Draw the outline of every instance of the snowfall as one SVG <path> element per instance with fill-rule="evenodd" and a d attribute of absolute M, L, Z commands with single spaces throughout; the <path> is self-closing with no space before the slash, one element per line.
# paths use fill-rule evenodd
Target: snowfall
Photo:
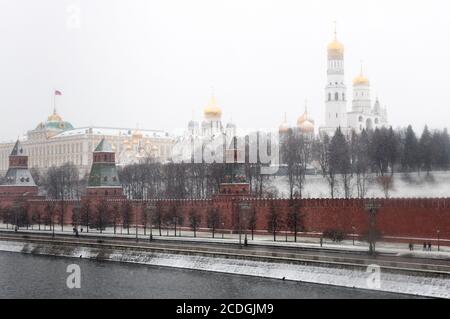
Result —
<path fill-rule="evenodd" d="M 126 250 L 108 250 L 89 247 L 76 247 L 47 245 L 9 241 L 0 241 L 0 251 L 27 253 L 65 257 L 84 258 L 90 259 L 143 264 L 148 265 L 181 268 L 197 270 L 272 278 L 306 282 L 363 289 L 371 289 L 390 292 L 432 297 L 450 298 L 450 279 L 427 276 L 414 276 L 384 272 L 372 273 L 376 265 L 366 270 L 359 270 L 281 263 L 248 260 L 228 258 L 220 258 L 203 256 Z"/>

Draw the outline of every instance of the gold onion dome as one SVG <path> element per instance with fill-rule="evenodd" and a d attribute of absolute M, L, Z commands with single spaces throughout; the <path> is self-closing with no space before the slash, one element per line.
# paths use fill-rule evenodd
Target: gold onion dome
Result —
<path fill-rule="evenodd" d="M 344 45 L 338 41 L 336 37 L 335 38 L 331 43 L 329 43 L 327 48 L 328 52 L 328 57 L 332 59 L 335 58 L 343 58 L 344 52 Z"/>
<path fill-rule="evenodd" d="M 211 98 L 207 105 L 204 109 L 204 117 L 207 119 L 216 118 L 220 118 L 222 114 L 222 111 L 217 102 L 214 96 L 211 96 Z"/>
<path fill-rule="evenodd" d="M 58 113 L 57 115 L 56 109 L 55 109 L 52 114 L 48 117 L 48 121 L 51 122 L 62 122 L 62 119 L 60 115 Z"/>
<path fill-rule="evenodd" d="M 304 132 L 313 132 L 314 130 L 315 124 L 314 120 L 310 118 L 306 109 L 305 108 L 305 112 L 299 117 L 297 121 L 297 125 L 300 130 Z"/>
<path fill-rule="evenodd" d="M 361 65 L 361 70 L 359 75 L 358 76 L 354 78 L 353 83 L 354 86 L 365 85 L 369 85 L 370 83 L 368 78 L 363 75 L 362 67 Z"/>

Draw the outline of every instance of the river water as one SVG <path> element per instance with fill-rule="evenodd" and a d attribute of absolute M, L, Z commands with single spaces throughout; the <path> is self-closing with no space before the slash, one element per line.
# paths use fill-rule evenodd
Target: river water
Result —
<path fill-rule="evenodd" d="M 0 252 L 0 298 L 219 298 L 227 299 L 232 298 L 402 298 L 406 296 L 382 292 L 359 290 L 347 288 L 245 276 L 171 268 L 111 262 L 103 262 L 81 259 L 41 256 L 4 252 Z M 65 281 L 69 275 L 66 271 L 69 264 L 76 264 L 80 266 L 81 272 L 81 288 L 69 289 Z"/>

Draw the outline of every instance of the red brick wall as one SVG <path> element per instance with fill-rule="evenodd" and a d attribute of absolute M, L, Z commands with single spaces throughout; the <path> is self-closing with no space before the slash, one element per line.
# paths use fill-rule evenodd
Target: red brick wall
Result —
<path fill-rule="evenodd" d="M 426 238 L 436 238 L 438 229 L 442 239 L 450 239 L 450 197 L 440 199 L 382 199 L 378 200 L 381 206 L 377 214 L 377 227 L 384 236 Z M 364 234 L 368 227 L 368 213 L 364 207 L 365 201 L 357 199 L 306 199 L 304 200 L 295 200 L 300 207 L 304 227 L 307 232 L 322 232 L 328 229 L 340 230 L 348 234 L 353 233 L 352 227 L 354 226 L 357 234 Z M 189 212 L 192 208 L 196 209 L 201 216 L 201 228 L 207 228 L 207 208 L 212 207 L 218 208 L 222 215 L 225 229 L 233 229 L 233 219 L 236 215 L 238 198 L 226 197 L 216 197 L 212 199 L 200 200 L 164 200 L 158 201 L 162 206 L 163 210 L 167 212 L 175 205 L 183 212 L 184 218 L 183 227 L 189 227 Z M 267 228 L 267 217 L 271 204 L 279 212 L 281 219 L 285 219 L 291 202 L 285 199 L 249 199 L 250 203 L 255 207 L 257 214 L 257 230 L 265 232 Z M 44 211 L 47 201 L 41 199 L 29 198 L 30 213 L 37 209 Z M 141 214 L 147 202 L 135 200 L 132 203 L 134 214 L 138 215 L 138 223 L 142 222 Z M 66 224 L 71 224 L 72 210 L 75 206 L 75 201 L 68 201 L 66 205 L 66 212 L 64 219 Z M 126 199 L 110 199 L 106 199 L 111 208 L 114 204 L 122 204 Z M 12 202 L 0 196 L 1 206 L 5 207 Z M 96 208 L 95 199 L 91 205 L 93 213 Z M 132 223 L 136 220 L 133 214 Z M 57 210 L 60 203 L 56 202 Z M 282 226 L 281 230 L 286 230 Z"/>

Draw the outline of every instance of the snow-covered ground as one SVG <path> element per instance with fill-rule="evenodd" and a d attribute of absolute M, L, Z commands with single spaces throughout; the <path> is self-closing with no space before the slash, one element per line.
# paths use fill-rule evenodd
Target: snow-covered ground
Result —
<path fill-rule="evenodd" d="M 393 188 L 390 192 L 390 197 L 395 197 L 399 198 L 404 197 L 450 197 L 450 172 L 443 171 L 432 172 L 429 177 L 423 172 L 419 175 L 416 173 L 411 173 L 407 175 L 400 173 L 394 174 L 394 179 Z M 330 196 L 329 186 L 326 179 L 320 175 L 307 175 L 303 191 L 303 197 L 308 198 L 325 198 Z M 288 197 L 289 193 L 289 189 L 286 177 L 277 176 L 272 179 L 271 183 L 278 191 L 279 197 Z M 368 184 L 368 191 L 366 197 L 384 197 L 384 193 L 382 188 L 375 180 L 373 175 Z M 343 197 L 342 187 L 339 186 L 340 176 L 337 177 L 338 184 L 335 191 L 336 197 Z M 356 176 L 352 180 L 352 189 L 353 197 L 357 197 Z"/>
<path fill-rule="evenodd" d="M 358 270 L 313 266 L 257 261 L 228 258 L 215 258 L 204 256 L 186 255 L 124 250 L 116 250 L 108 252 L 103 249 L 80 247 L 47 246 L 30 243 L 0 241 L 0 250 L 12 252 L 23 252 L 37 254 L 81 258 L 89 258 L 96 259 L 100 256 L 105 260 L 190 269 L 273 278 L 274 278 L 315 283 L 384 291 L 434 297 L 450 298 L 450 279 L 396 274 L 381 271 L 379 275 L 368 270 Z"/>

